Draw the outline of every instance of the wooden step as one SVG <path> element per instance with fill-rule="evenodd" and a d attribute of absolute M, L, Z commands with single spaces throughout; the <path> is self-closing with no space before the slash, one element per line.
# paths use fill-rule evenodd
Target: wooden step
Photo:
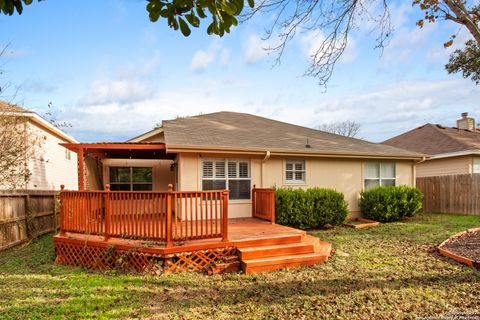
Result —
<path fill-rule="evenodd" d="M 234 243 L 237 248 L 257 247 L 264 246 L 285 245 L 283 244 L 301 243 L 305 238 L 307 234 L 296 234 L 292 235 L 288 235 L 276 236 L 278 237 L 273 236 L 268 238 L 256 238 L 248 239 L 240 241 Z"/>
<path fill-rule="evenodd" d="M 279 269 L 288 268 L 293 268 L 302 266 L 311 265 L 317 264 L 325 262 L 328 258 L 328 256 L 316 253 L 310 253 L 306 254 L 300 254 L 274 257 L 257 259 L 247 260 L 242 261 L 242 267 L 243 271 L 247 274 L 271 271 Z"/>
<path fill-rule="evenodd" d="M 308 253 L 314 253 L 314 243 L 304 242 L 292 243 L 286 244 L 266 246 L 251 247 L 243 248 L 239 248 L 239 256 L 241 260 L 249 260 L 272 257 Z"/>

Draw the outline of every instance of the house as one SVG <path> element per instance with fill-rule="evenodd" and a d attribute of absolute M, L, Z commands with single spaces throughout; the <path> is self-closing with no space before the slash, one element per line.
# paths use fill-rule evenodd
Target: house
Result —
<path fill-rule="evenodd" d="M 480 173 L 480 133 L 475 125 L 475 119 L 464 112 L 458 120 L 456 127 L 447 127 L 442 125 L 429 123 L 382 142 L 383 144 L 416 152 L 431 155 L 427 161 L 417 164 L 416 169 L 416 177 L 422 177 L 439 176 Z"/>
<path fill-rule="evenodd" d="M 78 143 L 78 141 L 53 125 L 35 113 L 16 105 L 13 105 L 4 101 L 0 101 L 0 116 L 6 119 L 21 119 L 22 130 L 20 134 L 24 134 L 32 137 L 35 142 L 34 150 L 27 159 L 22 159 L 22 163 L 18 163 L 18 167 L 27 168 L 30 175 L 29 178 L 18 177 L 18 181 L 17 188 L 32 190 L 59 190 L 61 183 L 71 189 L 76 189 L 78 184 L 77 165 L 77 155 L 59 144 L 64 143 Z M 0 189 L 9 189 L 13 187 L 9 185 L 0 185 Z"/>
<path fill-rule="evenodd" d="M 132 139 L 128 142 L 139 148 L 143 145 L 150 148 L 161 145 L 164 149 L 162 159 L 140 159 L 130 154 L 123 158 L 117 156 L 109 157 L 102 148 L 102 143 L 86 147 L 84 153 L 86 161 L 86 189 L 102 190 L 107 182 L 112 190 L 151 190 L 166 191 L 169 184 L 173 185 L 175 190 L 213 190 L 226 189 L 230 191 L 229 213 L 231 218 L 251 216 L 251 189 L 255 185 L 259 188 L 284 187 L 300 188 L 317 187 L 333 188 L 344 194 L 352 214 L 359 214 L 358 195 L 364 188 L 380 185 L 415 185 L 414 164 L 422 160 L 422 155 L 418 153 L 325 132 L 243 113 L 227 112 L 218 112 L 209 114 L 163 121 L 162 126 Z M 76 152 L 79 145 L 65 145 Z"/>
<path fill-rule="evenodd" d="M 320 187 L 333 188 L 344 193 L 352 214 L 358 214 L 358 198 L 361 190 L 380 185 L 415 185 L 414 164 L 424 159 L 421 154 L 388 146 L 346 137 L 243 113 L 218 112 L 209 114 L 163 121 L 162 126 L 134 138 L 127 142 L 75 143 L 63 143 L 65 147 L 78 154 L 79 191 L 61 190 L 60 234 L 54 237 L 58 263 L 97 269 L 125 266 L 136 271 L 161 269 L 165 271 L 204 270 L 222 266 L 228 270 L 241 268 L 247 273 L 320 263 L 327 260 L 332 249 L 330 244 L 308 235 L 305 231 L 274 224 L 274 187 L 288 187 L 297 188 Z"/>

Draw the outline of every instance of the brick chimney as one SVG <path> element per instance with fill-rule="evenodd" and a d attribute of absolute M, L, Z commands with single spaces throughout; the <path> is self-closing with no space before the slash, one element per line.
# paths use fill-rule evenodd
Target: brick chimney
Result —
<path fill-rule="evenodd" d="M 461 114 L 461 118 L 457 120 L 457 128 L 460 129 L 464 130 L 475 131 L 476 129 L 475 123 L 475 119 L 473 117 L 469 117 L 468 114 L 468 112 L 464 112 L 462 113 Z"/>

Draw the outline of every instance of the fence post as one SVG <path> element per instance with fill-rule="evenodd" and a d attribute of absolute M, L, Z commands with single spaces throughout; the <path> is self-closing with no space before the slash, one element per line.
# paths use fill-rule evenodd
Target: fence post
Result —
<path fill-rule="evenodd" d="M 104 227 L 105 225 L 104 237 L 104 241 L 108 241 L 109 237 L 110 237 L 109 233 L 110 225 L 110 214 L 111 216 L 110 209 L 110 184 L 106 184 L 105 187 L 105 222 Z"/>
<path fill-rule="evenodd" d="M 228 242 L 228 206 L 229 190 L 224 190 L 222 194 L 223 194 L 223 210 L 222 239 L 223 242 Z"/>
<path fill-rule="evenodd" d="M 65 212 L 63 200 L 64 196 L 64 190 L 65 186 L 62 184 L 60 187 L 59 205 L 60 205 L 60 235 L 63 236 L 65 235 L 65 216 L 66 212 Z M 55 218 L 55 213 L 54 215 L 54 220 Z"/>
<path fill-rule="evenodd" d="M 169 247 L 173 246 L 172 233 L 172 201 L 173 185 L 169 183 L 168 188 L 167 198 L 166 223 L 166 246 Z"/>

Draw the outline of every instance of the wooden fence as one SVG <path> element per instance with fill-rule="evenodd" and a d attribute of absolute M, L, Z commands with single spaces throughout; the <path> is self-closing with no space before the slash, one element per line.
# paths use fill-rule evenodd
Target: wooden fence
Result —
<path fill-rule="evenodd" d="M 423 212 L 433 212 L 480 215 L 480 174 L 465 174 L 461 175 L 454 175 L 425 177 L 417 178 L 416 183 L 418 188 L 424 193 L 423 208 Z"/>
<path fill-rule="evenodd" d="M 9 190 L 7 191 L 0 191 L 0 251 L 28 241 L 43 234 L 54 231 L 58 225 L 58 216 L 56 213 L 56 192 L 48 190 Z"/>

